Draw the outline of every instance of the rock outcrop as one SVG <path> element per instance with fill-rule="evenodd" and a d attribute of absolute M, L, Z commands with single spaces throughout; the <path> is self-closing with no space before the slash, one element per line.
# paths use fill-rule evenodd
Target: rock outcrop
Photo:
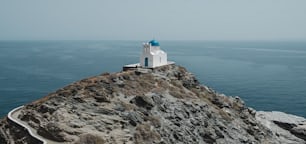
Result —
<path fill-rule="evenodd" d="M 300 125 L 300 121 L 294 125 L 289 124 L 289 130 L 285 124 L 277 124 L 277 122 L 273 122 L 274 126 L 289 133 L 277 133 L 268 122 L 275 121 L 263 114 L 245 106 L 244 102 L 238 97 L 232 97 L 223 95 L 218 93 L 206 86 L 200 85 L 196 78 L 184 68 L 176 65 L 169 65 L 153 69 L 136 69 L 112 74 L 106 73 L 76 82 L 27 105 L 20 112 L 19 119 L 36 129 L 38 134 L 48 139 L 59 142 L 66 142 L 80 144 L 121 143 L 160 143 L 164 144 L 177 143 L 224 143 L 228 144 L 247 143 L 273 143 L 277 144 L 285 142 L 296 143 L 304 143 L 305 129 Z M 23 143 L 31 143 L 31 139 L 26 134 L 22 137 L 16 137 L 18 130 L 22 132 L 22 128 L 14 127 L 7 119 L 3 119 L 0 124 L 0 143 L 14 143 L 22 140 Z"/>
<path fill-rule="evenodd" d="M 270 112 L 258 111 L 256 114 L 256 119 L 261 123 L 270 129 L 273 134 L 278 136 L 281 140 L 282 138 L 283 143 L 305 143 L 306 139 L 306 120 L 305 118 L 281 112 L 274 111 Z"/>

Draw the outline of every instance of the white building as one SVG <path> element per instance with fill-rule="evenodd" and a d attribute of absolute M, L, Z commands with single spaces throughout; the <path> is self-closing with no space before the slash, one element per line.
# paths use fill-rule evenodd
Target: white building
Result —
<path fill-rule="evenodd" d="M 146 68 L 152 68 L 161 66 L 166 65 L 168 64 L 167 57 L 167 53 L 160 49 L 160 45 L 158 41 L 154 40 L 149 41 L 151 42 L 145 43 L 143 45 L 143 50 L 140 57 L 140 66 Z"/>

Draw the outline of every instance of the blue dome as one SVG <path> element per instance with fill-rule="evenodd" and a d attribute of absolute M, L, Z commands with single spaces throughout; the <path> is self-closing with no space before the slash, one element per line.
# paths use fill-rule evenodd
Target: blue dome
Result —
<path fill-rule="evenodd" d="M 149 43 L 152 45 L 150 46 L 160 46 L 159 42 L 155 40 L 151 40 Z"/>

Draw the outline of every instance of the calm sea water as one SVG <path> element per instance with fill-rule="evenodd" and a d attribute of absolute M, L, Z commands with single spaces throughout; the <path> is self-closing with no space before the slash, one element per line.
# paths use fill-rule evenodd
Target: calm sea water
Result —
<path fill-rule="evenodd" d="M 195 41 L 161 41 L 161 48 L 168 52 L 168 58 L 185 67 L 197 76 L 201 83 L 209 86 L 221 93 L 228 95 L 242 97 L 247 105 L 258 110 L 275 110 L 282 111 L 306 117 L 306 42 L 247 42 Z M 55 90 L 80 79 L 106 72 L 113 72 L 120 71 L 123 65 L 138 62 L 142 41 L 0 41 L 0 117 L 6 115 L 8 111 L 15 107 L 25 104 L 42 97 Z"/>

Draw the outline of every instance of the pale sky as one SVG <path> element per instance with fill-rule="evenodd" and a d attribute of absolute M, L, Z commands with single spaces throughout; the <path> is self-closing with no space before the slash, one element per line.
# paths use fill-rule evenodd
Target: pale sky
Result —
<path fill-rule="evenodd" d="M 139 40 L 155 38 L 159 40 L 301 40 L 306 41 L 306 0 L 0 0 L 0 40 Z"/>

